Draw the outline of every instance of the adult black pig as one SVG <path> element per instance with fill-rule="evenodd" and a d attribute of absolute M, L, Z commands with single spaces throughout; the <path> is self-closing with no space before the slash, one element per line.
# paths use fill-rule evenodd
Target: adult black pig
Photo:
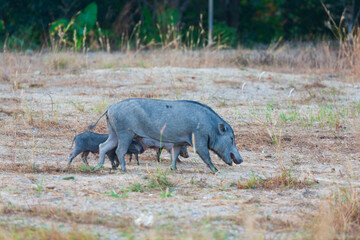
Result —
<path fill-rule="evenodd" d="M 109 136 L 105 143 L 100 144 L 99 157 L 99 162 L 95 169 L 101 168 L 104 163 L 106 153 L 117 146 L 116 153 L 120 161 L 122 171 L 126 171 L 124 157 L 133 139 L 150 138 L 161 142 L 174 144 L 171 155 L 172 169 L 176 169 L 176 160 L 183 145 L 190 145 L 194 148 L 201 158 L 214 173 L 218 171 L 212 163 L 210 158 L 209 149 L 215 152 L 227 165 L 232 165 L 232 162 L 239 164 L 243 161 L 236 147 L 234 133 L 230 125 L 223 120 L 218 114 L 209 107 L 198 102 L 185 100 L 171 101 L 166 100 L 144 99 L 133 98 L 125 100 L 112 105 L 101 115 L 97 121 L 89 126 L 89 129 L 93 128 L 105 114 L 107 117 L 107 123 Z"/>

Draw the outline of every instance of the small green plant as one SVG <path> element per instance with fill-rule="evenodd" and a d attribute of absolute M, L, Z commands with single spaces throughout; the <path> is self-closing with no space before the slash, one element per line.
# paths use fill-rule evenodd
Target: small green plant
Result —
<path fill-rule="evenodd" d="M 230 183 L 229 187 L 237 187 L 238 185 L 239 184 L 233 182 L 231 183 Z"/>
<path fill-rule="evenodd" d="M 292 173 L 292 171 L 288 169 L 282 169 L 281 175 L 282 183 L 284 186 L 288 186 L 290 185 L 296 180 Z"/>
<path fill-rule="evenodd" d="M 83 172 L 91 172 L 92 170 L 90 167 L 85 164 L 81 164 L 80 166 L 80 170 Z"/>
<path fill-rule="evenodd" d="M 130 190 L 120 189 L 121 193 L 121 198 L 127 198 L 128 197 L 128 193 L 131 192 Z"/>
<path fill-rule="evenodd" d="M 37 187 L 37 191 L 40 197 L 42 195 L 43 191 L 43 184 L 44 178 L 43 176 L 39 184 L 34 178 L 34 182 Z"/>
<path fill-rule="evenodd" d="M 128 194 L 130 191 L 131 190 L 119 189 L 120 191 L 121 192 L 117 193 L 116 192 L 113 188 L 109 189 L 108 187 L 109 192 L 106 192 L 105 194 L 111 197 L 118 198 L 116 199 L 123 198 L 127 198 L 128 196 Z"/>
<path fill-rule="evenodd" d="M 145 188 L 141 183 L 134 183 L 130 184 L 130 185 L 128 189 L 130 190 L 128 191 L 137 192 L 144 192 Z"/>
<path fill-rule="evenodd" d="M 285 123 L 289 121 L 292 122 L 299 120 L 301 120 L 301 117 L 299 112 L 297 108 L 297 107 L 290 103 L 287 107 L 287 110 L 285 112 L 281 112 L 280 115 L 280 119 Z"/>
<path fill-rule="evenodd" d="M 84 112 L 85 110 L 85 104 L 83 104 L 79 102 L 70 101 L 70 102 L 75 108 L 76 109 L 81 112 Z"/>
<path fill-rule="evenodd" d="M 255 175 L 254 171 L 251 171 L 250 178 L 246 180 L 246 183 L 242 186 L 246 189 L 253 189 L 257 187 L 262 184 L 262 178 Z"/>
<path fill-rule="evenodd" d="M 280 114 L 280 118 L 284 121 L 282 122 L 287 122 L 288 119 L 286 114 L 287 113 L 283 112 Z"/>
<path fill-rule="evenodd" d="M 192 185 L 194 185 L 195 184 L 194 177 L 192 177 L 189 183 Z"/>
<path fill-rule="evenodd" d="M 267 103 L 266 106 L 266 120 L 271 123 L 272 123 L 272 113 L 274 110 L 274 105 L 273 100 L 271 103 Z"/>
<path fill-rule="evenodd" d="M 94 169 L 87 165 L 83 163 L 82 165 L 81 163 L 80 170 L 83 172 L 92 172 L 90 173 L 94 172 Z"/>
<path fill-rule="evenodd" d="M 34 163 L 32 165 L 32 169 L 34 172 L 38 172 L 39 171 L 39 167 Z"/>
<path fill-rule="evenodd" d="M 120 195 L 117 193 L 116 193 L 114 189 L 107 189 L 110 191 L 105 193 L 105 194 L 111 197 L 118 198 L 120 198 Z"/>
<path fill-rule="evenodd" d="M 150 173 L 149 183 L 149 187 L 153 189 L 158 189 L 162 191 L 168 188 L 174 187 L 174 184 L 169 181 L 168 178 L 168 171 L 162 171 L 158 169 L 157 169 L 156 173 Z"/>
<path fill-rule="evenodd" d="M 64 180 L 75 180 L 75 177 L 74 176 L 71 176 L 62 178 Z"/>
<path fill-rule="evenodd" d="M 94 110 L 98 113 L 100 114 L 104 112 L 109 105 L 103 98 L 101 102 L 97 102 L 94 107 Z"/>
<path fill-rule="evenodd" d="M 164 190 L 163 190 L 160 196 L 163 198 L 173 197 L 172 196 L 172 194 L 173 190 L 172 190 L 168 187 Z"/>
<path fill-rule="evenodd" d="M 8 201 L 8 207 L 9 207 L 14 210 L 16 210 L 17 207 L 10 201 Z"/>

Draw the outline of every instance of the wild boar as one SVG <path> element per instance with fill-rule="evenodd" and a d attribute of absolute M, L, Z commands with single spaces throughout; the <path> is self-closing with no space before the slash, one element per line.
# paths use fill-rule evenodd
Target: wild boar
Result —
<path fill-rule="evenodd" d="M 209 150 L 214 151 L 227 165 L 239 164 L 243 161 L 235 145 L 235 138 L 233 130 L 230 125 L 226 122 L 214 111 L 209 107 L 198 102 L 185 100 L 170 101 L 166 100 L 144 99 L 135 98 L 124 100 L 112 105 L 104 111 L 95 123 L 89 125 L 89 129 L 95 127 L 99 120 L 106 115 L 109 136 L 107 140 L 99 146 L 99 162 L 95 169 L 100 169 L 104 163 L 106 153 L 116 147 L 116 153 L 120 160 L 122 172 L 126 170 L 124 157 L 133 139 L 140 140 L 144 138 L 148 138 L 165 143 L 172 143 L 173 145 L 171 152 L 171 169 L 176 170 L 176 160 L 179 154 L 181 147 L 185 145 L 191 145 L 202 159 L 213 172 L 218 171 L 211 162 Z"/>
<path fill-rule="evenodd" d="M 82 133 L 75 136 L 72 142 L 72 146 L 75 141 L 75 147 L 74 151 L 70 154 L 69 159 L 68 165 L 69 167 L 72 161 L 78 154 L 82 153 L 82 161 L 88 166 L 87 157 L 89 153 L 99 153 L 99 145 L 104 142 L 105 142 L 108 137 L 108 134 L 100 134 L 93 132 L 87 131 Z M 138 165 L 139 163 L 138 158 L 138 154 L 145 152 L 142 146 L 137 140 L 133 140 L 128 149 L 126 154 L 130 155 L 130 162 L 133 154 L 135 155 Z M 110 160 L 112 165 L 112 169 L 116 169 L 119 164 L 118 158 L 115 153 L 116 147 L 110 151 L 106 153 Z"/>

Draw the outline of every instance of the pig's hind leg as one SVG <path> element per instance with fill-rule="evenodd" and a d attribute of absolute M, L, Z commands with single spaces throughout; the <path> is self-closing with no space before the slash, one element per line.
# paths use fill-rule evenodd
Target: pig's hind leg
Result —
<path fill-rule="evenodd" d="M 117 136 L 115 132 L 109 123 L 108 121 L 108 130 L 109 134 L 107 140 L 103 143 L 99 145 L 99 163 L 94 168 L 95 170 L 99 170 L 104 164 L 105 158 L 105 154 L 110 151 L 114 149 L 118 144 L 118 140 Z"/>
<path fill-rule="evenodd" d="M 123 132 L 123 133 L 118 134 L 118 140 L 117 138 L 118 146 L 117 144 L 116 154 L 120 161 L 121 169 L 121 170 L 125 172 L 126 171 L 125 162 L 125 156 L 127 152 L 129 147 L 131 144 L 134 137 L 134 135 L 130 133 Z"/>

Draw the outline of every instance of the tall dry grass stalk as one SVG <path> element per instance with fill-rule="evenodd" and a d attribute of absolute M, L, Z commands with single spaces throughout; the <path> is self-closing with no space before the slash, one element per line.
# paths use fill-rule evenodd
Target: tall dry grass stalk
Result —
<path fill-rule="evenodd" d="M 360 63 L 360 27 L 353 27 L 350 32 L 344 27 L 347 23 L 345 21 L 345 10 L 342 14 L 338 23 L 334 19 L 332 15 L 329 10 L 321 0 L 321 2 L 323 7 L 329 18 L 328 26 L 335 36 L 339 43 L 338 55 L 337 57 L 340 70 L 345 68 L 345 69 L 349 68 L 352 72 L 359 76 L 360 72 L 359 65 Z"/>

